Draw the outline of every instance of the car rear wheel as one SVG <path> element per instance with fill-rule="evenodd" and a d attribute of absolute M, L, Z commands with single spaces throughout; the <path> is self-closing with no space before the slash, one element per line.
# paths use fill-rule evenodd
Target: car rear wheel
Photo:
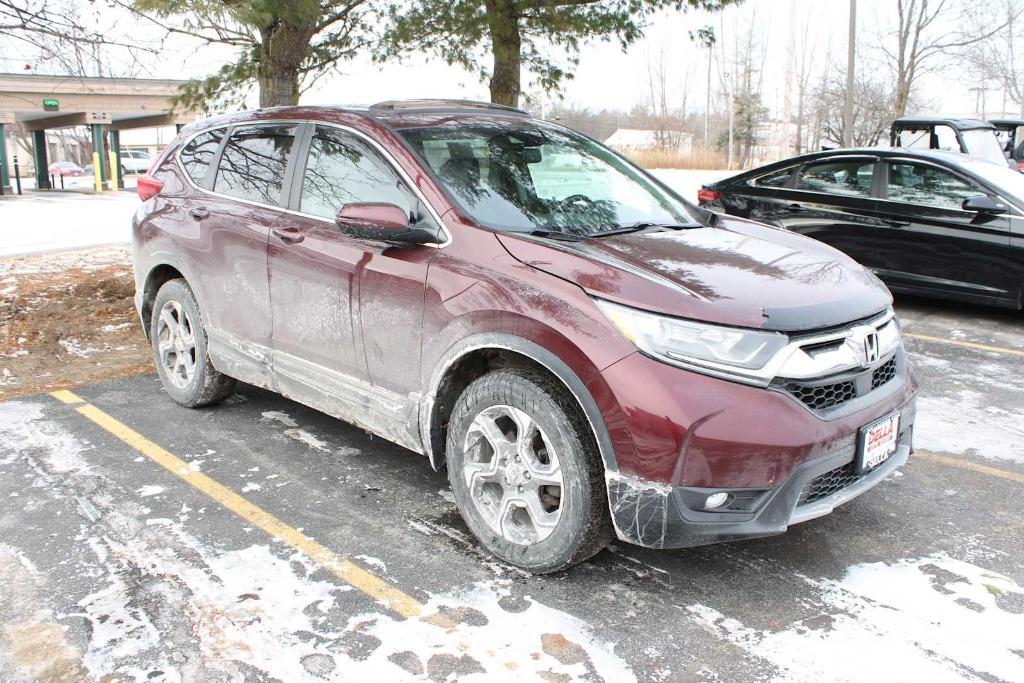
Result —
<path fill-rule="evenodd" d="M 160 289 L 154 301 L 150 331 L 152 353 L 164 389 L 177 403 L 190 408 L 206 406 L 220 401 L 229 395 L 235 387 L 235 380 L 214 369 L 207 353 L 207 339 L 195 297 L 184 280 L 177 279 L 166 282 Z"/>
<path fill-rule="evenodd" d="M 446 449 L 449 478 L 455 499 L 465 522 L 483 546 L 500 559 L 538 574 L 556 571 L 582 561 L 600 551 L 612 536 L 604 484 L 604 468 L 589 426 L 571 396 L 560 384 L 536 370 L 510 369 L 490 373 L 471 383 L 456 402 L 449 424 Z"/>

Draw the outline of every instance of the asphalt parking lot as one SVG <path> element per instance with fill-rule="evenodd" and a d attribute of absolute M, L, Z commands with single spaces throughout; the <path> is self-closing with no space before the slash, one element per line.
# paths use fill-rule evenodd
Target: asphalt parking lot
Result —
<path fill-rule="evenodd" d="M 0 403 L 0 642 L 0 680 L 349 680 L 364 674 L 375 680 L 862 680 L 1024 680 L 1024 316 L 922 300 L 899 300 L 898 310 L 922 387 L 915 454 L 901 473 L 827 517 L 802 524 L 775 538 L 677 551 L 650 551 L 620 543 L 571 571 L 547 577 L 527 576 L 478 552 L 454 508 L 444 475 L 432 471 L 425 459 L 281 397 L 247 386 L 217 407 L 192 412 L 170 402 L 151 373 Z"/>

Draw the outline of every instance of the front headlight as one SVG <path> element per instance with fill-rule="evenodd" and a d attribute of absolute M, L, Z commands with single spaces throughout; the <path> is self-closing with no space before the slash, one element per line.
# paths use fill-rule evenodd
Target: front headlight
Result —
<path fill-rule="evenodd" d="M 668 363 L 752 383 L 763 384 L 769 379 L 760 371 L 790 342 L 786 334 L 721 326 L 668 317 L 596 299 L 597 307 L 620 331 L 644 353 Z"/>

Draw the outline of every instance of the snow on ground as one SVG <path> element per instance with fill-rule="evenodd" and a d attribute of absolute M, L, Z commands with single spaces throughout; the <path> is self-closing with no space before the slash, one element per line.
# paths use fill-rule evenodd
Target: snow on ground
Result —
<path fill-rule="evenodd" d="M 971 564 L 940 554 L 922 558 L 853 565 L 841 580 L 804 579 L 820 593 L 822 612 L 813 618 L 782 625 L 776 630 L 758 631 L 703 604 L 688 605 L 688 612 L 714 632 L 746 651 L 763 658 L 783 670 L 783 681 L 906 681 L 1021 680 L 1024 645 L 1024 589 L 1009 578 Z"/>
<path fill-rule="evenodd" d="M 14 401 L 0 403 L 0 465 L 27 459 L 34 477 L 31 488 L 74 497 L 92 523 L 82 527 L 77 540 L 85 551 L 73 574 L 88 578 L 89 587 L 70 615 L 85 618 L 84 642 L 61 642 L 67 655 L 97 681 L 121 673 L 142 681 L 160 674 L 162 680 L 202 680 L 222 674 L 233 680 L 254 678 L 293 681 L 342 680 L 448 680 L 513 681 L 521 678 L 555 680 L 578 678 L 634 682 L 635 675 L 610 644 L 597 639 L 583 621 L 532 598 L 513 598 L 510 580 L 500 576 L 427 597 L 423 617 L 403 619 L 362 606 L 368 602 L 352 599 L 353 587 L 338 582 L 303 555 L 268 540 L 238 548 L 207 544 L 188 529 L 188 506 L 174 519 L 158 516 L 132 500 L 87 460 L 92 447 L 47 418 L 43 404 Z M 169 662 L 163 635 L 167 629 L 188 633 L 188 650 Z M 22 549 L 4 545 L 0 557 L 27 569 L 33 566 Z M 356 559 L 380 574 L 388 572 L 385 563 L 368 555 Z M 32 602 L 51 625 L 54 610 L 41 595 Z M 140 496 L 157 495 L 159 486 L 145 485 L 135 492 Z M 35 584 L 30 577 L 23 581 L 25 591 Z"/>
<path fill-rule="evenodd" d="M 923 394 L 919 395 L 914 433 L 916 446 L 925 450 L 955 454 L 966 454 L 1001 460 L 1005 460 L 1024 464 L 1024 422 L 1020 403 L 1007 408 L 985 404 L 983 394 L 969 389 L 961 389 L 954 398 L 947 395 L 939 397 Z"/>
<path fill-rule="evenodd" d="M 130 239 L 131 219 L 140 199 L 135 195 L 128 193 L 97 195 L 66 193 L 27 195 L 14 199 L 0 200 L 0 257 L 83 248 L 92 246 L 127 243 Z"/>

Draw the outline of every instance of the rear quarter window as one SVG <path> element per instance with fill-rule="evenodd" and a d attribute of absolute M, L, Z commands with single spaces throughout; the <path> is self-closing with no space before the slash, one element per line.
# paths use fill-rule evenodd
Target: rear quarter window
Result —
<path fill-rule="evenodd" d="M 787 186 L 792 175 L 793 169 L 794 168 L 790 167 L 785 169 L 766 174 L 753 179 L 752 184 L 756 186 L 766 187 L 783 188 Z"/>
<path fill-rule="evenodd" d="M 179 160 L 186 174 L 198 185 L 202 186 L 207 176 L 210 165 L 223 139 L 226 129 L 220 128 L 202 133 L 196 136 L 183 147 L 179 155 Z"/>

